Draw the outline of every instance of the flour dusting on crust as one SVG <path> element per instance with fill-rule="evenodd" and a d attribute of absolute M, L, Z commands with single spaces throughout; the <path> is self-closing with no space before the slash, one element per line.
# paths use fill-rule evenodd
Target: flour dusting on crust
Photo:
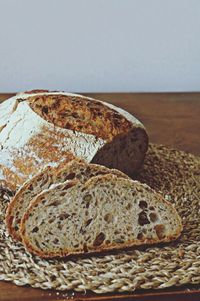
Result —
<path fill-rule="evenodd" d="M 101 148 L 108 143 L 103 139 L 93 134 L 88 134 L 74 130 L 67 129 L 56 126 L 41 117 L 33 111 L 26 99 L 33 96 L 50 95 L 59 95 L 80 97 L 93 101 L 93 99 L 81 95 L 63 92 L 46 92 L 42 91 L 36 92 L 33 91 L 25 93 L 20 93 L 0 104 L 0 181 L 5 180 L 18 186 L 24 183 L 27 179 L 32 177 L 37 172 L 47 166 L 56 166 L 62 162 L 66 162 L 70 161 L 76 157 L 80 157 L 90 163 Z M 118 112 L 128 120 L 132 122 L 133 127 L 144 129 L 143 125 L 133 116 L 127 112 L 113 105 L 98 100 L 94 100 Z M 101 162 L 98 164 L 105 164 Z"/>
<path fill-rule="evenodd" d="M 27 177 L 31 178 L 35 172 L 37 165 L 37 170 L 49 166 L 57 166 L 58 164 L 66 159 L 66 153 L 69 152 L 72 158 L 75 156 L 81 157 L 87 161 L 91 161 L 94 155 L 105 143 L 105 141 L 101 139 L 97 139 L 92 135 L 56 127 L 42 118 L 32 110 L 27 102 L 22 100 L 30 96 L 33 94 L 26 95 L 20 94 L 6 101 L 0 105 L 0 119 L 4 126 L 0 132 L 0 166 L 2 165 L 0 176 L 0 180 L 5 180 L 5 174 L 7 170 L 9 170 L 17 175 L 17 177 L 22 177 L 23 179 Z M 57 151 L 64 156 L 56 156 L 55 161 L 48 160 L 52 158 L 51 153 L 48 159 L 38 153 L 37 146 L 38 148 L 47 146 L 49 143 L 49 151 Z M 24 171 L 21 170 L 21 163 L 23 161 L 28 170 L 28 165 L 36 165 L 27 174 L 23 165 Z M 40 139 L 42 139 L 43 145 L 38 145 Z M 17 99 L 21 99 L 16 106 Z M 52 137 L 56 137 L 53 141 Z M 12 109 L 16 107 L 14 111 Z"/>

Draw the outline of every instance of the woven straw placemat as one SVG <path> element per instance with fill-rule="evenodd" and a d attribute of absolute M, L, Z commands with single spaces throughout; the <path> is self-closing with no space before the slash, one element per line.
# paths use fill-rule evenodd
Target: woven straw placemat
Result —
<path fill-rule="evenodd" d="M 0 246 L 0 280 L 11 281 L 18 285 L 28 285 L 44 289 L 69 290 L 82 291 L 89 290 L 99 293 L 132 291 L 136 289 L 158 289 L 189 284 L 200 284 L 200 224 L 199 220 L 200 210 L 200 158 L 180 151 L 169 149 L 163 146 L 157 145 L 150 145 L 143 169 L 140 174 L 138 179 L 146 183 L 158 191 L 162 192 L 168 200 L 175 204 L 178 211 L 182 218 L 184 229 L 183 233 L 178 241 L 158 246 L 153 246 L 136 250 L 122 251 L 116 255 L 110 254 L 103 256 L 65 260 L 44 260 L 26 253 L 21 244 L 13 242 L 6 231 L 3 221 L 6 204 L 6 197 L 1 201 Z"/>

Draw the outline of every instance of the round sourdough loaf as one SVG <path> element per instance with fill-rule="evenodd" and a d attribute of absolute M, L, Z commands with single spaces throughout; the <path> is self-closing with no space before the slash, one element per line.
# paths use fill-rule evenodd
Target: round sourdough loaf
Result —
<path fill-rule="evenodd" d="M 89 162 L 105 165 L 110 168 L 115 168 L 120 170 L 131 176 L 139 169 L 143 162 L 148 145 L 148 137 L 144 126 L 137 119 L 127 112 L 113 105 L 97 100 L 80 95 L 62 92 L 54 92 L 35 90 L 30 92 L 20 93 L 0 104 L 0 183 L 7 183 L 8 187 L 15 189 L 41 169 L 47 166 L 56 166 L 63 162 L 67 162 L 77 157 L 81 158 Z"/>

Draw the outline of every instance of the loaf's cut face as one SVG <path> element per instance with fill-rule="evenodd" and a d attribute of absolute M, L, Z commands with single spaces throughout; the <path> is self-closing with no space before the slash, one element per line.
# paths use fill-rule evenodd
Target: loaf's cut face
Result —
<path fill-rule="evenodd" d="M 32 91 L 32 93 L 20 93 L 0 104 L 0 182 L 6 181 L 9 186 L 15 189 L 24 183 L 27 179 L 31 178 L 41 169 L 50 166 L 55 167 L 64 161 L 69 162 L 76 158 L 80 158 L 89 162 L 95 163 L 118 169 L 131 176 L 139 169 L 143 162 L 148 146 L 148 137 L 144 126 L 133 116 L 127 112 L 113 105 L 83 96 L 79 95 L 62 92 Z"/>
<path fill-rule="evenodd" d="M 17 192 L 13 198 L 8 206 L 6 214 L 6 222 L 8 230 L 11 236 L 16 240 L 21 241 L 21 238 L 19 228 L 22 217 L 28 207 L 30 203 L 36 195 L 55 184 L 62 183 L 70 179 L 78 179 L 82 184 L 86 181 L 91 177 L 99 175 L 107 174 L 111 173 L 119 177 L 128 178 L 128 176 L 117 170 L 113 169 L 109 169 L 103 166 L 98 165 L 94 164 L 88 164 L 82 160 L 73 160 L 65 164 L 63 163 L 56 167 L 47 167 L 25 183 Z"/>
<path fill-rule="evenodd" d="M 174 207 L 151 189 L 147 186 L 135 181 L 116 177 L 110 174 L 101 176 L 93 177 L 84 184 L 77 181 L 68 181 L 44 192 L 37 196 L 30 205 L 23 218 L 21 224 L 21 233 L 23 242 L 28 250 L 33 253 L 42 257 L 67 256 L 71 254 L 75 254 L 95 252 L 124 248 L 138 245 L 172 241 L 179 236 L 182 229 L 181 221 Z"/>

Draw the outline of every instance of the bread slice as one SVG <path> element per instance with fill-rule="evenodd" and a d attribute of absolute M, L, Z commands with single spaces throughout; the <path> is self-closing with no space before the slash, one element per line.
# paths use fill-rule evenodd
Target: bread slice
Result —
<path fill-rule="evenodd" d="M 19 229 L 21 219 L 23 215 L 30 203 L 33 198 L 42 191 L 49 188 L 53 184 L 61 183 L 69 179 L 77 178 L 80 182 L 84 182 L 93 176 L 111 173 L 116 175 L 120 177 L 128 178 L 128 176 L 117 170 L 94 164 L 89 164 L 82 160 L 77 159 L 70 162 L 63 166 L 64 164 L 59 165 L 57 168 L 49 167 L 46 168 L 24 184 L 18 191 L 10 203 L 7 209 L 6 218 L 6 222 L 8 230 L 11 236 L 15 239 L 21 241 Z"/>
<path fill-rule="evenodd" d="M 129 247 L 137 245 L 158 243 L 171 241 L 179 236 L 182 229 L 181 221 L 178 214 L 173 206 L 150 188 L 147 186 L 138 182 L 108 174 L 93 177 L 83 184 L 76 181 L 68 181 L 44 192 L 38 195 L 32 202 L 23 217 L 21 223 L 21 234 L 23 242 L 27 250 L 39 256 L 44 257 L 67 256 L 71 254 L 77 254 L 89 252 L 99 252 L 109 250 Z"/>

